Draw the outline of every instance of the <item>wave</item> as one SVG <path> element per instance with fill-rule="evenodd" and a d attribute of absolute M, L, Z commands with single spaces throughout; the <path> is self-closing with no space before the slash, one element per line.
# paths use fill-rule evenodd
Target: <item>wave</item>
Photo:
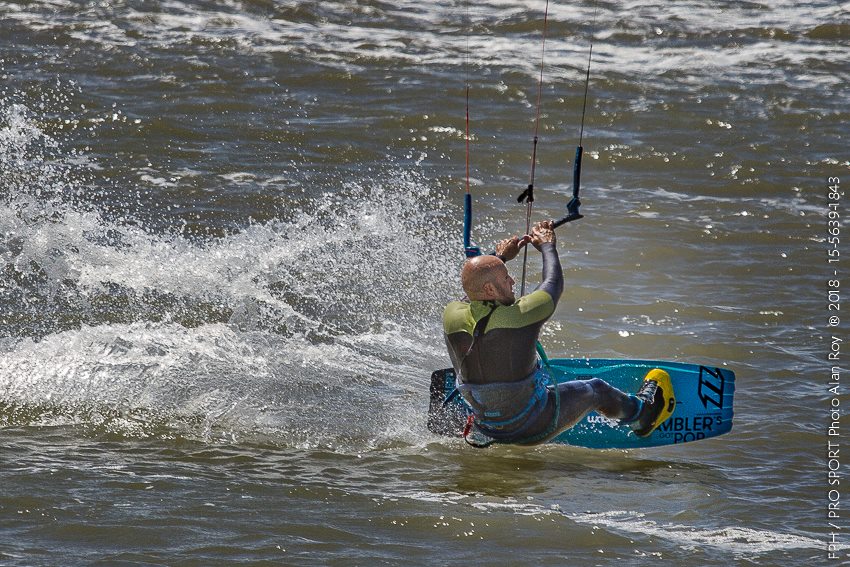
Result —
<path fill-rule="evenodd" d="M 574 512 L 565 510 L 558 504 L 545 505 L 528 497 L 524 500 L 513 498 L 486 498 L 451 492 L 447 493 L 434 493 L 425 491 L 403 492 L 403 496 L 417 501 L 436 502 L 453 507 L 470 507 L 487 514 L 496 514 L 500 513 L 539 518 L 560 516 L 578 524 L 618 534 L 627 534 L 632 537 L 646 537 L 668 542 L 685 551 L 694 551 L 710 549 L 731 554 L 737 558 L 756 558 L 772 553 L 784 553 L 796 551 L 810 552 L 821 551 L 824 547 L 822 541 L 812 536 L 738 526 L 691 525 L 680 523 L 658 522 L 649 518 L 642 512 L 615 510 L 599 512 Z M 835 552 L 850 550 L 850 545 L 836 544 Z M 600 536 L 594 532 L 593 541 L 600 542 Z M 635 543 L 636 548 L 643 547 Z"/>
<path fill-rule="evenodd" d="M 353 7 L 347 2 L 325 2 L 314 5 L 276 6 L 250 2 L 171 2 L 152 12 L 119 2 L 82 8 L 76 3 L 60 1 L 42 5 L 4 4 L 10 21 L 36 34 L 46 30 L 65 35 L 72 41 L 108 49 L 132 48 L 156 54 L 163 50 L 193 45 L 267 59 L 286 53 L 351 72 L 361 70 L 378 61 L 421 68 L 433 67 L 439 72 L 462 64 L 468 51 L 472 66 L 495 71 L 517 70 L 529 78 L 535 78 L 544 2 L 478 2 L 468 11 L 453 2 L 403 2 L 390 5 L 371 3 Z M 709 68 L 715 81 L 721 76 L 730 82 L 745 76 L 740 84 L 751 86 L 754 80 L 783 85 L 794 76 L 785 74 L 789 64 L 805 71 L 814 61 L 841 60 L 841 47 L 828 42 L 840 36 L 844 27 L 823 23 L 841 18 L 841 8 L 830 3 L 775 2 L 770 5 L 726 3 L 719 7 L 690 2 L 659 6 L 644 3 L 620 2 L 601 6 L 550 5 L 547 59 L 549 76 L 556 80 L 580 81 L 588 42 L 595 37 L 596 72 L 607 77 L 647 77 L 656 83 L 664 79 L 675 79 L 678 89 L 698 80 Z M 830 72 L 812 73 L 806 82 L 817 81 L 821 87 L 841 85 L 841 77 Z"/>

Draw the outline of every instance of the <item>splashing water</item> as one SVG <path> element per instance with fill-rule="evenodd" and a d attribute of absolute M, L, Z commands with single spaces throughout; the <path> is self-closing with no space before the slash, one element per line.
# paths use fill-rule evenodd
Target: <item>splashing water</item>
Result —
<path fill-rule="evenodd" d="M 413 442 L 422 432 L 421 383 L 443 355 L 437 326 L 439 306 L 454 292 L 455 268 L 446 234 L 460 232 L 441 210 L 444 196 L 423 178 L 407 172 L 389 171 L 369 181 L 351 180 L 329 188 L 284 220 L 247 224 L 241 231 L 218 238 L 194 239 L 175 231 L 158 234 L 63 197 L 69 187 L 79 188 L 68 163 L 61 161 L 61 144 L 44 133 L 24 106 L 6 106 L 0 131 L 0 159 L 9 173 L 2 195 L 6 205 L 0 212 L 0 303 L 4 309 L 0 321 L 0 420 L 6 424 L 77 423 L 105 433 L 219 438 L 250 437 L 268 442 L 356 449 L 384 442 Z M 377 415 L 371 410 L 377 399 L 400 409 L 399 416 Z"/>

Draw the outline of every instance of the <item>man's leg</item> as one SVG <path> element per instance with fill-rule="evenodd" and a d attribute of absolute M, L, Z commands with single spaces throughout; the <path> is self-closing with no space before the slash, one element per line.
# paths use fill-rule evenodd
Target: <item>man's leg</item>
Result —
<path fill-rule="evenodd" d="M 610 419 L 621 420 L 627 420 L 635 418 L 639 410 L 639 403 L 634 397 L 624 393 L 606 382 L 598 378 L 587 380 L 574 380 L 558 384 L 560 399 L 560 410 L 556 430 L 560 432 L 574 425 L 590 412 L 595 411 Z"/>
<path fill-rule="evenodd" d="M 547 406 L 535 423 L 525 434 L 526 437 L 532 437 L 549 432 L 544 438 L 538 439 L 531 444 L 543 443 L 576 424 L 591 411 L 597 411 L 609 419 L 626 420 L 635 419 L 639 410 L 639 403 L 634 397 L 624 393 L 601 379 L 595 378 L 588 380 L 573 380 L 558 384 L 559 400 L 560 407 L 556 425 L 552 430 L 552 423 L 555 405 L 554 393 L 550 392 Z"/>

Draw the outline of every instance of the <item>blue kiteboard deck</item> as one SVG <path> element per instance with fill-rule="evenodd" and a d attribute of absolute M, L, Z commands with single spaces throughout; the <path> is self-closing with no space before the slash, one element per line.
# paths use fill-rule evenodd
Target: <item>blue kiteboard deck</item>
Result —
<path fill-rule="evenodd" d="M 673 362 L 607 359 L 548 359 L 550 375 L 559 383 L 579 379 L 600 378 L 627 393 L 633 393 L 638 390 L 645 375 L 655 367 L 669 372 L 673 386 L 676 402 L 672 416 L 647 438 L 640 438 L 634 435 L 628 426 L 620 425 L 593 411 L 572 428 L 563 432 L 549 442 L 591 448 L 636 448 L 679 444 L 718 436 L 730 431 L 732 426 L 735 377 L 733 372 L 724 368 Z M 428 426 L 431 431 L 442 435 L 459 436 L 470 412 L 460 396 L 455 393 L 455 373 L 451 368 L 434 372 L 432 376 Z"/>

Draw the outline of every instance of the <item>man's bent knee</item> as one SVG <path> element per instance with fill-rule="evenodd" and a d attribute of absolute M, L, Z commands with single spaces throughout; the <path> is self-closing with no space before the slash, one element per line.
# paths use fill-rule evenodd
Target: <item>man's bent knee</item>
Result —
<path fill-rule="evenodd" d="M 612 387 L 605 381 L 599 378 L 590 378 L 587 382 L 597 396 L 603 395 L 601 396 L 607 395 L 611 391 Z"/>

